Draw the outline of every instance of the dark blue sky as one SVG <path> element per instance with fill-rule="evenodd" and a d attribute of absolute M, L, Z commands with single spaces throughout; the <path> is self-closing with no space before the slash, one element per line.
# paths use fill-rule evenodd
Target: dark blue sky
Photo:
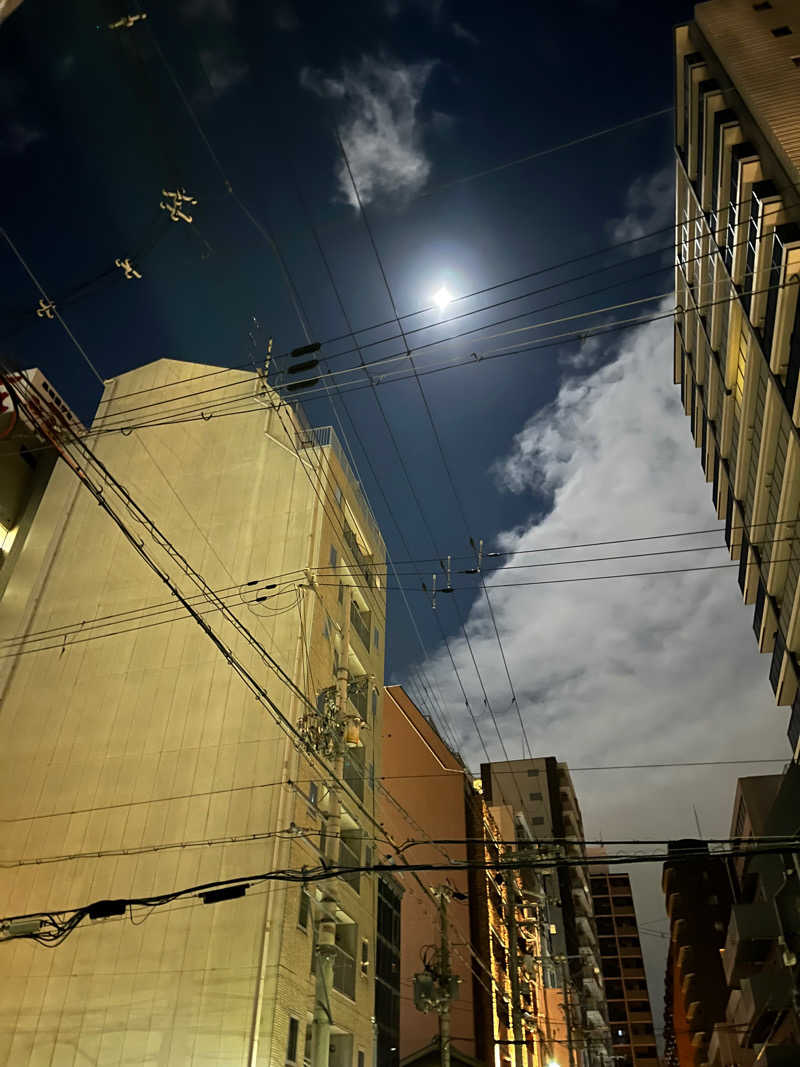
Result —
<path fill-rule="evenodd" d="M 334 124 L 352 148 L 359 142 L 359 109 L 366 99 L 381 109 L 381 71 L 413 72 L 397 92 L 395 119 L 429 173 L 421 183 L 377 191 L 366 209 L 400 315 L 425 307 L 442 281 L 458 296 L 602 247 L 612 241 L 612 221 L 628 214 L 633 181 L 647 181 L 670 163 L 671 119 L 669 115 L 464 183 L 459 179 L 670 105 L 671 99 L 671 26 L 689 15 L 690 5 L 593 2 L 544 5 L 395 2 L 339 5 L 237 3 L 233 0 L 197 0 L 149 11 L 149 22 L 121 32 L 105 28 L 129 8 L 88 3 L 75 9 L 27 0 L 0 29 L 0 144 L 5 226 L 105 378 L 162 356 L 240 366 L 250 358 L 246 332 L 255 315 L 281 352 L 305 341 L 272 250 L 229 195 L 156 50 L 160 46 L 205 130 L 228 179 L 255 216 L 272 230 L 300 296 L 315 340 L 347 333 L 310 226 L 315 226 L 351 320 L 358 328 L 391 318 L 390 303 L 361 219 L 339 190 Z M 555 349 L 446 372 L 421 379 L 470 524 L 464 529 L 415 381 L 383 386 L 379 391 L 440 554 L 466 552 L 468 535 L 487 541 L 549 506 L 547 498 L 498 493 L 490 468 L 528 418 L 556 395 L 564 371 Z M 40 365 L 84 419 L 94 410 L 100 387 L 57 325 L 34 317 L 38 294 L 7 248 L 1 247 L 3 354 L 20 365 Z M 406 550 L 368 471 L 364 449 L 382 482 L 414 559 L 432 555 L 430 540 L 401 470 L 371 389 L 347 397 L 355 457 L 393 557 L 404 559 Z M 631 281 L 599 296 L 539 313 L 542 320 L 669 289 L 670 274 L 638 279 L 664 260 L 631 261 L 625 251 L 620 269 L 446 327 L 448 333 L 551 304 L 627 277 Z M 419 652 L 399 599 L 391 598 L 387 675 L 400 680 Z M 158 208 L 161 188 L 179 185 L 198 197 L 193 228 L 170 222 Z M 503 299 L 610 262 L 608 257 L 488 294 L 482 302 Z M 135 256 L 144 279 L 126 283 L 112 261 Z M 415 594 L 423 634 L 433 646 L 438 635 L 425 601 Z M 480 334 L 434 351 L 451 357 L 480 347 Z M 312 423 L 332 422 L 326 399 L 306 404 Z M 363 351 L 366 360 L 399 351 L 394 340 Z M 482 306 L 475 300 L 448 308 L 446 316 Z M 352 346 L 343 340 L 325 349 L 329 356 Z M 436 320 L 425 316 L 406 322 L 410 328 Z M 442 618 L 448 630 L 457 625 L 452 610 Z"/>

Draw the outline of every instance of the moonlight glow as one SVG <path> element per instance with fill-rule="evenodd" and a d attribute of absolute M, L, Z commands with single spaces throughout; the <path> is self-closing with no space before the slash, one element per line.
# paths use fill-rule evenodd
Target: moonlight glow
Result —
<path fill-rule="evenodd" d="M 444 310 L 448 304 L 452 301 L 453 297 L 449 290 L 443 285 L 438 291 L 434 293 L 432 298 L 434 302 L 438 307 L 440 311 Z"/>

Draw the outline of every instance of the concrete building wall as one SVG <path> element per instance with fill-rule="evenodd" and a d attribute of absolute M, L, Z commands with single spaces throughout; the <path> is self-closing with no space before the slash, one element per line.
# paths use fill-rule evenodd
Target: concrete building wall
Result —
<path fill-rule="evenodd" d="M 2 636 L 29 634 L 131 610 L 150 617 L 82 634 L 71 628 L 62 648 L 30 652 L 6 663 L 0 680 L 3 750 L 0 759 L 0 812 L 5 822 L 0 879 L 4 915 L 74 907 L 99 898 L 138 897 L 287 866 L 315 865 L 325 790 L 318 784 L 316 805 L 306 799 L 311 780 L 321 778 L 249 692 L 198 625 L 172 608 L 168 592 L 67 468 L 58 464 L 0 606 Z M 206 906 L 193 898 L 119 919 L 84 923 L 54 950 L 23 939 L 2 945 L 4 979 L 0 1004 L 0 1062 L 24 1065 L 237 1063 L 284 1063 L 290 1016 L 299 1020 L 300 1048 L 312 1005 L 311 935 L 298 927 L 299 888 L 280 884 L 256 886 L 241 900 Z M 99 436 L 93 444 L 101 458 L 215 590 L 225 590 L 239 616 L 310 698 L 333 681 L 332 633 L 326 619 L 341 623 L 337 580 L 308 590 L 306 571 L 328 567 L 334 543 L 345 581 L 365 587 L 379 633 L 379 647 L 367 650 L 352 640 L 351 670 L 371 675 L 374 689 L 383 680 L 384 592 L 366 586 L 333 513 L 335 483 L 365 530 L 371 525 L 359 493 L 330 447 L 297 448 L 300 425 L 287 407 L 253 410 L 257 376 L 221 370 L 212 381 L 229 410 L 250 413 Z M 157 399 L 160 420 L 186 407 L 184 380 L 209 369 L 162 359 L 110 383 L 95 428 L 125 425 L 129 409 Z M 359 1049 L 371 1056 L 373 997 L 371 970 L 357 969 L 353 998 L 332 994 L 334 1022 L 353 1033 L 352 1064 Z M 231 626 L 211 612 L 205 616 L 294 723 L 305 708 Z M 373 959 L 374 887 L 369 881 L 358 894 L 344 885 L 338 893 L 344 917 L 356 923 Z M 287 582 L 256 603 L 248 581 Z M 152 552 L 181 587 L 190 588 L 167 553 Z M 344 806 L 374 836 L 354 796 Z M 304 829 L 305 837 L 268 836 L 293 824 Z M 363 805 L 375 810 L 368 774 Z M 384 549 L 374 538 L 370 548 L 380 563 Z M 368 740 L 366 768 L 378 758 Z M 145 543 L 149 534 L 129 520 Z"/>

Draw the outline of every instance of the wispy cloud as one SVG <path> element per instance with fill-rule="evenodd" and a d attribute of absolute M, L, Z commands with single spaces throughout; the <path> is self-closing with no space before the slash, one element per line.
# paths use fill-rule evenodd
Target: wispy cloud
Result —
<path fill-rule="evenodd" d="M 624 217 L 611 220 L 607 226 L 613 240 L 620 242 L 627 241 L 641 237 L 646 233 L 669 226 L 674 216 L 674 168 L 668 166 L 648 177 L 638 177 L 632 184 L 626 196 L 626 213 Z M 636 253 L 641 252 L 642 246 L 636 245 Z"/>
<path fill-rule="evenodd" d="M 533 749 L 579 766 L 787 756 L 786 709 L 775 709 L 767 680 L 768 662 L 756 652 L 749 612 L 742 604 L 733 568 L 691 572 L 686 568 L 729 563 L 724 547 L 672 555 L 558 565 L 563 561 L 724 544 L 722 533 L 568 552 L 547 552 L 545 548 L 719 527 L 672 377 L 672 327 L 668 321 L 649 324 L 626 336 L 593 374 L 564 381 L 554 403 L 531 416 L 495 468 L 498 487 L 530 499 L 532 510 L 544 496 L 551 502 L 548 512 L 497 539 L 511 555 L 486 583 Z M 779 768 L 755 766 L 582 774 L 576 780 L 589 837 L 666 839 L 696 834 L 691 804 L 696 804 L 706 834 L 728 833 L 736 773 L 766 773 Z M 520 733 L 484 598 L 475 599 L 466 626 L 510 755 L 522 756 Z M 461 720 L 463 753 L 474 767 L 484 756 L 464 709 L 446 650 L 434 655 L 433 673 L 452 713 Z M 632 872 L 641 915 L 664 912 L 657 866 Z M 468 651 L 454 624 L 451 650 L 477 712 L 484 704 Z M 662 943 L 647 938 L 646 953 L 655 1005 L 663 969 Z M 671 575 L 570 582 L 579 577 L 672 569 Z M 483 714 L 480 722 L 492 758 L 501 758 L 492 722 Z M 561 583 L 521 587 L 520 580 Z"/>
<path fill-rule="evenodd" d="M 215 96 L 220 96 L 241 82 L 249 72 L 247 64 L 236 58 L 224 48 L 202 49 L 200 53 L 200 59 L 206 73 L 211 90 Z"/>
<path fill-rule="evenodd" d="M 388 59 L 363 56 L 358 66 L 344 66 L 335 76 L 304 68 L 301 74 L 301 85 L 322 97 L 337 102 L 340 135 L 362 203 L 367 204 L 379 197 L 404 198 L 418 192 L 424 185 L 432 168 L 424 147 L 419 110 L 423 93 L 435 64 L 431 62 L 408 64 Z M 357 208 L 357 199 L 345 164 L 342 160 L 336 167 L 340 197 Z"/>
<path fill-rule="evenodd" d="M 18 121 L 11 121 L 0 133 L 0 154 L 14 156 L 22 155 L 31 145 L 44 138 L 44 132 L 37 127 Z"/>
<path fill-rule="evenodd" d="M 470 30 L 457 20 L 453 20 L 450 25 L 450 29 L 454 36 L 472 45 L 476 46 L 480 44 L 480 39 Z"/>

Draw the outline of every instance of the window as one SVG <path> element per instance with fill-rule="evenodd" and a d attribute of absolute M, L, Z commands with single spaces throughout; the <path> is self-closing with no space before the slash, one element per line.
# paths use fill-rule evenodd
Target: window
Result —
<path fill-rule="evenodd" d="M 290 1016 L 289 1023 L 286 1058 L 286 1063 L 297 1063 L 297 1052 L 299 1025 L 298 1019 Z"/>
<path fill-rule="evenodd" d="M 540 816 L 534 816 L 531 823 L 535 826 L 539 826 L 544 825 L 544 817 Z"/>
<path fill-rule="evenodd" d="M 797 55 L 790 57 L 792 62 L 795 66 L 800 67 L 800 55 Z"/>
<path fill-rule="evenodd" d="M 376 651 L 379 647 L 379 640 L 380 636 L 378 628 L 374 628 L 374 637 L 373 646 Z"/>
<path fill-rule="evenodd" d="M 543 797 L 542 792 L 530 792 L 529 797 L 530 801 L 542 801 Z"/>
<path fill-rule="evenodd" d="M 310 911 L 310 899 L 307 891 L 305 887 L 301 887 L 299 898 L 298 921 L 298 926 L 305 930 L 307 929 L 308 922 Z"/>
<path fill-rule="evenodd" d="M 337 564 L 338 557 L 337 552 L 335 545 L 331 545 L 330 552 L 329 560 L 331 568 L 335 568 Z"/>
<path fill-rule="evenodd" d="M 311 782 L 309 786 L 309 802 L 312 807 L 316 807 L 317 805 L 319 788 L 317 782 Z"/>
<path fill-rule="evenodd" d="M 365 1067 L 365 1054 L 363 1050 L 358 1050 L 357 1057 L 357 1067 Z"/>
<path fill-rule="evenodd" d="M 772 4 L 767 0 L 761 0 L 761 2 L 757 2 L 752 5 L 754 11 L 761 11 L 768 10 L 772 8 Z"/>
<path fill-rule="evenodd" d="M 368 939 L 362 939 L 361 946 L 361 957 L 360 964 L 362 977 L 368 977 L 369 971 L 370 947 Z"/>
<path fill-rule="evenodd" d="M 338 592 L 338 601 L 340 604 L 343 603 L 344 595 L 344 586 L 342 582 L 340 582 Z"/>
<path fill-rule="evenodd" d="M 372 692 L 371 701 L 371 705 L 372 717 L 374 721 L 377 715 L 378 695 L 378 690 L 373 688 Z"/>
<path fill-rule="evenodd" d="M 528 769 L 527 774 L 528 777 L 536 777 L 540 774 L 539 769 Z"/>
<path fill-rule="evenodd" d="M 341 488 L 337 485 L 335 488 L 335 497 L 337 505 L 340 507 L 342 506 L 343 496 Z"/>
<path fill-rule="evenodd" d="M 787 36 L 792 34 L 792 30 L 787 26 L 782 26 L 771 29 L 771 32 L 774 37 L 778 38 Z"/>

